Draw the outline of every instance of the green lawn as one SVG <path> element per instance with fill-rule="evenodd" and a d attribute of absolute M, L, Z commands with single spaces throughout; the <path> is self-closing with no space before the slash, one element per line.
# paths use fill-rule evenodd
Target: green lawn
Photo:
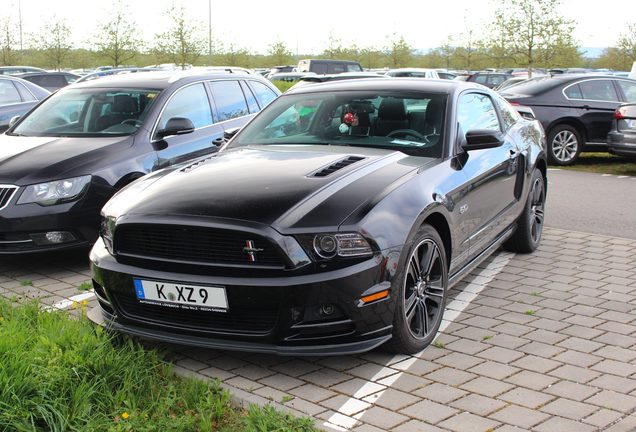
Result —
<path fill-rule="evenodd" d="M 220 388 L 218 382 L 208 382 L 178 377 L 172 373 L 171 365 L 163 360 L 159 351 L 146 349 L 130 338 L 111 335 L 100 327 L 94 326 L 82 313 L 78 320 L 65 312 L 43 312 L 37 303 L 16 304 L 0 297 L 0 430 L 5 431 L 229 431 L 315 431 L 311 419 L 297 419 L 268 407 L 243 410 L 231 406 L 228 392 Z"/>
<path fill-rule="evenodd" d="M 566 167 L 558 167 L 564 169 L 598 173 L 619 175 L 636 176 L 636 158 L 626 158 L 613 155 L 606 153 L 599 152 L 597 153 L 582 153 L 579 159 L 574 165 Z"/>

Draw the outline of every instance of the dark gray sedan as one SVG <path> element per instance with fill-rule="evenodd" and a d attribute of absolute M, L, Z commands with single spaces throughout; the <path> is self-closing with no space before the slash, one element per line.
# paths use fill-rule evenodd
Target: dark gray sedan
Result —
<path fill-rule="evenodd" d="M 612 123 L 612 127 L 608 135 L 607 140 L 609 152 L 616 155 L 623 156 L 636 157 L 636 103 L 625 104 L 616 109 Z"/>

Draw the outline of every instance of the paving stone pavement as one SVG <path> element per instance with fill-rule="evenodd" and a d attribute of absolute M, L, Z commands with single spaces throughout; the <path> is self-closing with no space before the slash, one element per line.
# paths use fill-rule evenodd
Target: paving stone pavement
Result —
<path fill-rule="evenodd" d="M 596 431 L 619 432 L 636 431 L 636 246 L 632 240 L 547 228 L 539 250 L 528 255 L 498 252 L 452 290 L 442 330 L 434 344 L 416 356 L 395 355 L 378 350 L 355 356 L 298 358 L 168 346 L 177 373 L 218 380 L 231 390 L 237 403 L 266 403 L 317 419 L 316 425 L 326 430 L 415 432 L 420 431 L 496 431 L 577 432 Z M 59 254 L 54 257 L 4 258 L 0 264 L 0 296 L 37 297 L 46 305 L 56 305 L 81 293 L 77 286 L 91 278 L 84 255 Z M 96 305 L 95 299 L 89 299 L 88 308 Z"/>

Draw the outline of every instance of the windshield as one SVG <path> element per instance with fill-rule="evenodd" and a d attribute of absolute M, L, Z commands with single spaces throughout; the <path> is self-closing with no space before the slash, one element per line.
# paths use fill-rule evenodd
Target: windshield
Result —
<path fill-rule="evenodd" d="M 447 96 L 443 94 L 417 93 L 375 93 L 357 92 L 323 92 L 294 95 L 284 95 L 273 102 L 237 135 L 229 147 L 250 145 L 334 145 L 372 147 L 400 150 L 408 154 L 435 157 L 441 157 L 446 103 Z"/>
<path fill-rule="evenodd" d="M 79 137 L 120 136 L 133 134 L 141 125 L 147 113 L 159 94 L 159 90 L 147 89 L 112 89 L 104 88 L 74 89 L 70 88 L 55 94 L 43 102 L 14 129 L 10 134 L 25 136 L 75 136 Z"/>

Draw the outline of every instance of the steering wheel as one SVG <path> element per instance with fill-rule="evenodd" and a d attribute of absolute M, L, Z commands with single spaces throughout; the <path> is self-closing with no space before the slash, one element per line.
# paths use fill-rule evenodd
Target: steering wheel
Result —
<path fill-rule="evenodd" d="M 136 119 L 125 119 L 127 120 L 123 120 L 120 124 L 130 125 L 139 128 L 142 124 L 142 122 L 140 120 Z"/>
<path fill-rule="evenodd" d="M 415 138 L 423 142 L 429 143 L 428 137 L 422 134 L 415 130 L 411 129 L 399 129 L 393 131 L 386 135 L 388 137 L 396 137 L 409 138 L 407 137 Z"/>

